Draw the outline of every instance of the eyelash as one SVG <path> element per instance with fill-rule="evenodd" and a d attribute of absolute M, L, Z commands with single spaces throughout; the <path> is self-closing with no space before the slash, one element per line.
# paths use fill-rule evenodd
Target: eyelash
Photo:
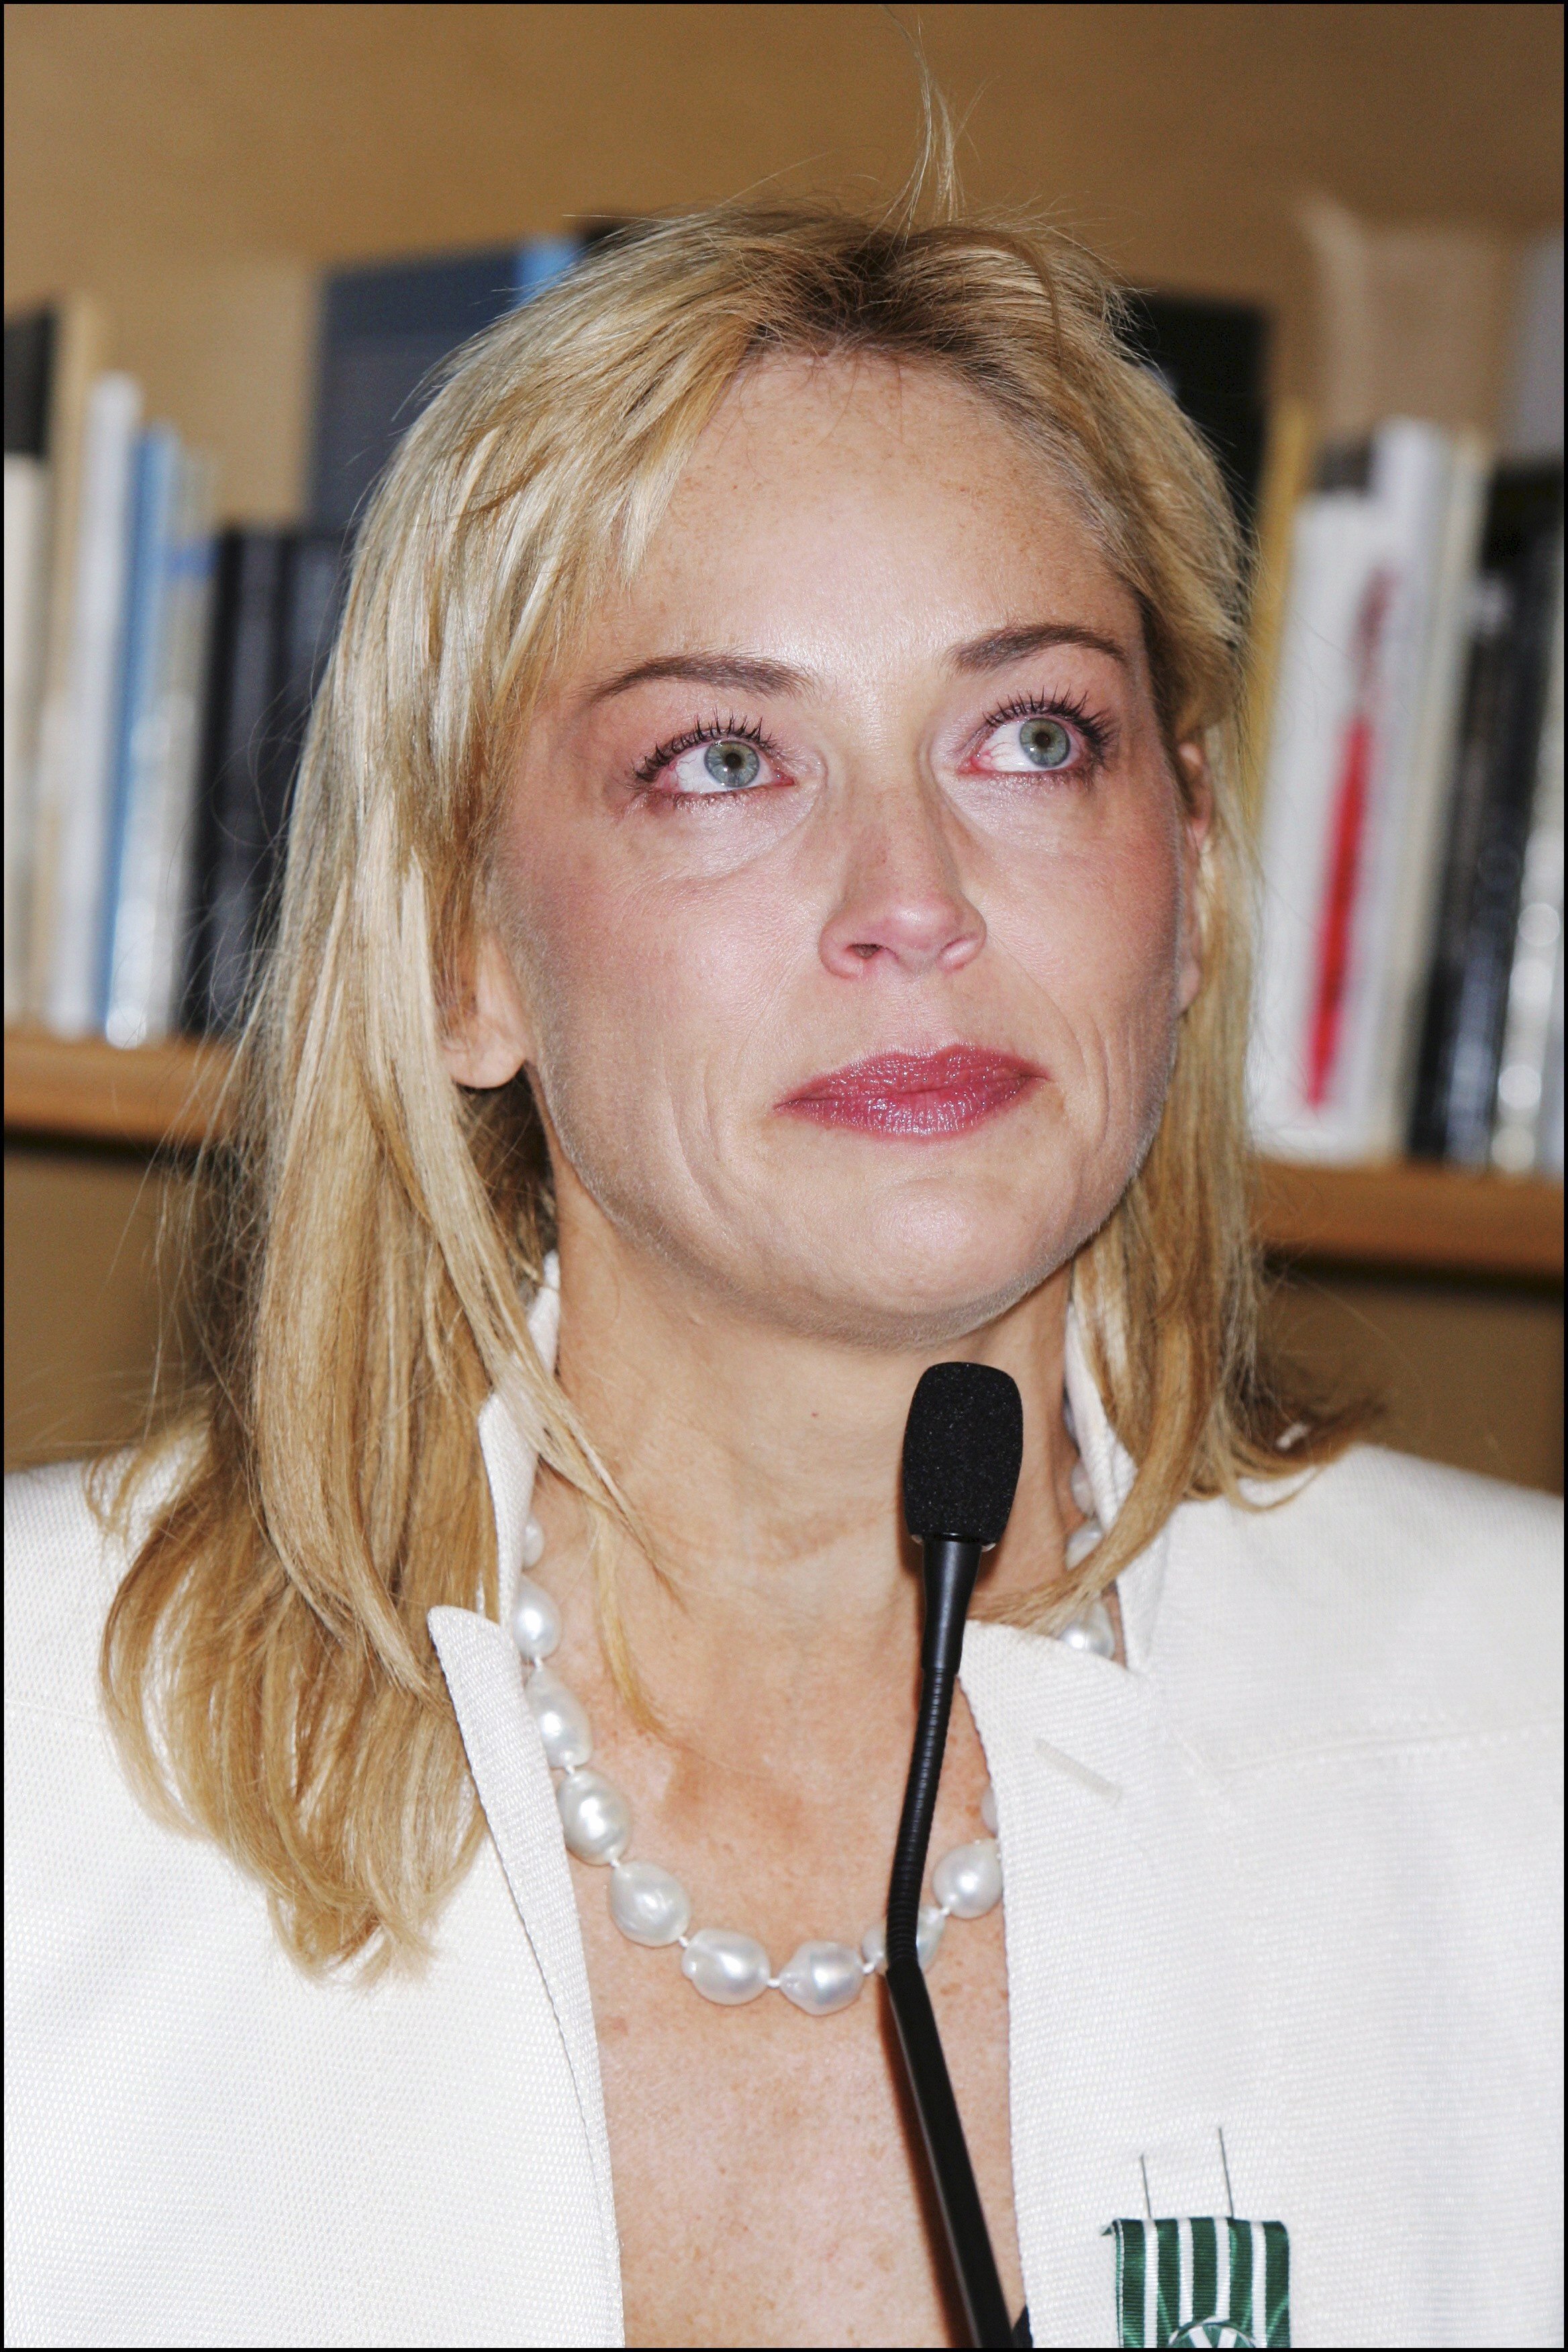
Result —
<path fill-rule="evenodd" d="M 980 734 L 986 737 L 1003 725 L 1035 715 L 1059 718 L 1077 729 L 1088 748 L 1089 768 L 1098 769 L 1107 758 L 1113 738 L 1113 724 L 1105 714 L 1094 712 L 1079 696 L 1018 695 L 989 712 L 982 724 Z M 778 760 L 777 747 L 758 722 L 741 720 L 732 714 L 722 722 L 716 717 L 658 744 L 632 772 L 637 783 L 651 788 L 664 771 L 685 752 L 701 743 L 726 740 L 747 741 L 771 760 Z M 707 795 L 676 793 L 663 796 L 675 801 L 700 800 Z"/>
<path fill-rule="evenodd" d="M 650 787 L 665 769 L 688 751 L 701 743 L 726 740 L 747 741 L 771 760 L 778 759 L 777 747 L 761 726 L 753 721 L 740 721 L 733 715 L 721 724 L 717 718 L 686 730 L 658 745 L 633 771 L 637 782 Z M 666 796 L 674 799 L 695 799 L 708 796 L 679 793 Z"/>
<path fill-rule="evenodd" d="M 1065 695 L 1041 696 L 1026 694 L 1014 697 L 989 713 L 982 723 L 981 737 L 988 736 L 999 727 L 1022 719 L 1037 716 L 1056 718 L 1069 723 L 1081 736 L 1088 750 L 1089 769 L 1096 770 L 1105 762 L 1114 740 L 1114 722 L 1104 713 L 1093 711 L 1081 696 Z"/>

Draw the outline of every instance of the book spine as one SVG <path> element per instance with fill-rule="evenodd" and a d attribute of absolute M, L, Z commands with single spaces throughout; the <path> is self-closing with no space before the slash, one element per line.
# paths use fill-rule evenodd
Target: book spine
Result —
<path fill-rule="evenodd" d="M 1368 1158 L 1390 1157 L 1403 1149 L 1410 1116 L 1423 1002 L 1441 878 L 1447 795 L 1462 700 L 1470 591 L 1479 556 L 1489 463 L 1488 446 L 1478 434 L 1444 438 L 1441 479 L 1432 477 L 1428 525 L 1410 551 L 1415 589 L 1403 672 L 1389 681 L 1400 705 L 1389 746 L 1391 774 L 1378 883 L 1363 911 L 1377 967 L 1376 1005 L 1363 1037 Z"/>
<path fill-rule="evenodd" d="M 1262 834 L 1263 918 L 1258 1010 L 1249 1076 L 1255 1130 L 1261 1145 L 1284 1156 L 1353 1157 L 1361 1138 L 1343 1115 L 1340 1095 L 1350 932 L 1364 851 L 1367 733 L 1375 642 L 1386 610 L 1391 549 L 1385 519 L 1370 500 L 1354 491 L 1318 492 L 1304 501 L 1297 520 L 1267 773 Z"/>
<path fill-rule="evenodd" d="M 1564 765 L 1563 564 L 1559 544 L 1548 688 L 1541 730 L 1536 785 L 1524 859 L 1491 1145 L 1491 1164 L 1506 1172 L 1521 1173 L 1535 1168 L 1542 1155 L 1543 1118 L 1548 1104 L 1553 989 L 1557 982 L 1563 926 L 1564 865 Z"/>
<path fill-rule="evenodd" d="M 89 1034 L 97 1022 L 111 790 L 120 709 L 140 391 L 132 378 L 113 373 L 99 378 L 89 396 L 78 540 L 76 592 L 68 695 L 56 755 L 62 769 L 45 1011 L 46 1024 L 65 1034 Z"/>
<path fill-rule="evenodd" d="M 1556 948 L 1545 1059 L 1544 1084 L 1536 1167 L 1539 1173 L 1562 1181 L 1564 1173 L 1564 940 L 1561 927 Z"/>
<path fill-rule="evenodd" d="M 270 947 L 278 918 L 299 769 L 313 704 L 336 631 L 347 572 L 347 535 L 336 530 L 306 529 L 291 536 L 285 551 L 273 698 L 257 771 L 261 837 L 266 846 L 257 872 L 247 946 L 247 968 L 253 977 Z"/>
<path fill-rule="evenodd" d="M 268 845 L 260 773 L 273 696 L 286 540 L 278 530 L 226 531 L 219 541 L 216 588 L 216 613 L 200 773 L 195 894 L 184 994 L 184 1025 L 198 1030 L 232 1031 L 239 1026 L 247 993 L 255 907 L 264 884 Z"/>
<path fill-rule="evenodd" d="M 48 349 L 44 453 L 50 470 L 47 601 L 43 623 L 39 716 L 31 772 L 26 782 L 26 908 L 16 950 L 26 971 L 23 1010 L 27 1018 L 42 1019 L 48 988 L 50 957 L 55 932 L 54 893 L 60 856 L 64 801 L 68 789 L 71 744 L 70 669 L 77 603 L 77 571 L 88 400 L 100 363 L 104 335 L 102 313 L 91 299 L 73 298 L 54 307 Z"/>
<path fill-rule="evenodd" d="M 145 1005 L 145 1034 L 150 1039 L 166 1035 L 176 1022 L 195 847 L 198 757 L 205 672 L 209 652 L 214 577 L 212 517 L 216 468 L 206 456 L 185 451 L 181 470 L 181 501 L 172 557 L 172 604 L 164 687 L 163 761 L 150 961 Z"/>
<path fill-rule="evenodd" d="M 47 465 L 37 456 L 8 453 L 5 457 L 4 625 L 4 1013 L 7 1024 L 22 1018 L 26 995 L 26 907 L 31 877 L 29 855 L 32 783 L 37 741 L 49 539 L 49 480 Z"/>
<path fill-rule="evenodd" d="M 1504 572 L 1510 618 L 1493 709 L 1462 953 L 1445 1046 L 1439 1125 L 1444 1156 L 1462 1164 L 1484 1167 L 1489 1157 L 1492 1122 L 1531 807 L 1536 780 L 1561 528 L 1561 477 L 1547 488 L 1538 483 L 1505 485 L 1503 502 L 1507 546 Z"/>
<path fill-rule="evenodd" d="M 142 434 L 138 446 L 121 710 L 106 864 L 106 916 L 97 1024 L 117 1045 L 140 1044 L 144 1031 L 126 1019 L 126 1005 L 142 995 L 151 915 L 153 830 L 162 761 L 160 691 L 168 621 L 168 572 L 180 455 L 178 439 L 168 427 L 157 426 Z"/>

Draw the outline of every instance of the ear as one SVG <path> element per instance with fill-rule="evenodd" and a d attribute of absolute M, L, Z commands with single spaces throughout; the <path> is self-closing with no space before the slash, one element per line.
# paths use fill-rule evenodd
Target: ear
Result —
<path fill-rule="evenodd" d="M 1201 885 L 1203 863 L 1213 816 L 1213 785 L 1203 745 L 1191 740 L 1178 745 L 1175 751 L 1182 777 L 1179 814 L 1183 877 L 1182 934 L 1179 953 L 1178 983 L 1180 1011 L 1184 1013 L 1196 998 L 1203 982 L 1203 944 L 1201 917 Z"/>
<path fill-rule="evenodd" d="M 441 1047 L 447 1072 L 461 1086 L 490 1089 L 505 1084 L 516 1076 L 532 1052 L 531 1025 L 514 971 L 497 937 L 487 926 L 476 934 L 468 1001 L 450 1021 Z"/>

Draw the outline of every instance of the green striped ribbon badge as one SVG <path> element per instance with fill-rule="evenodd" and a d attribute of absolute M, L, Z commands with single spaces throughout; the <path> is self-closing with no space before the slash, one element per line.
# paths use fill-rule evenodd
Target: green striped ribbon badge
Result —
<path fill-rule="evenodd" d="M 1116 2238 L 1119 2341 L 1122 2347 L 1289 2347 L 1289 2242 L 1284 2223 L 1208 2217 L 1154 2220 L 1116 2220 L 1106 2231 Z"/>

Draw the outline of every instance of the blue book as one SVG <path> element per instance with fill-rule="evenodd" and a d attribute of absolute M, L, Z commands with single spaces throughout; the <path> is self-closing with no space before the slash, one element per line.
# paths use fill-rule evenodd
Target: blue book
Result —
<path fill-rule="evenodd" d="M 150 767 L 148 736 L 157 722 L 162 656 L 167 610 L 171 549 L 180 483 L 181 445 L 172 427 L 158 425 L 140 435 L 134 462 L 125 632 L 109 811 L 101 952 L 97 982 L 96 1024 L 100 1031 L 107 1024 L 128 840 L 138 825 L 137 807 Z"/>
<path fill-rule="evenodd" d="M 557 278 L 584 250 L 580 238 L 553 237 L 432 260 L 362 268 L 331 274 L 323 287 L 312 477 L 312 518 L 318 528 L 346 529 L 356 520 L 393 451 L 428 398 L 432 373 L 454 350 Z"/>

